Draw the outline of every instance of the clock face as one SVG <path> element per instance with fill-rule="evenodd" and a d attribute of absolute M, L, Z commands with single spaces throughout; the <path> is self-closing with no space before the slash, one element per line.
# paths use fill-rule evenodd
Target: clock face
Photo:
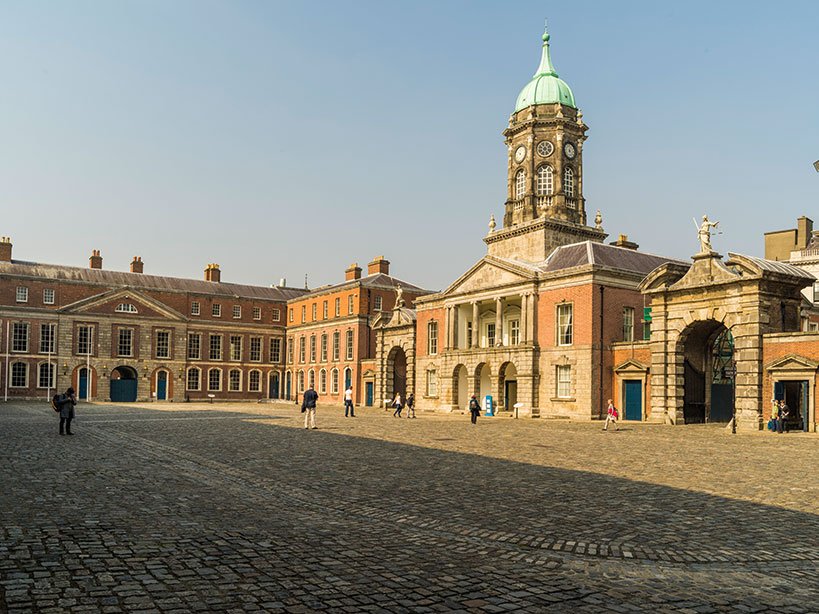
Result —
<path fill-rule="evenodd" d="M 542 157 L 546 157 L 551 155 L 554 150 L 554 145 L 549 141 L 545 140 L 538 143 L 536 150 L 538 154 Z"/>
<path fill-rule="evenodd" d="M 564 152 L 567 158 L 572 159 L 575 157 L 576 151 L 575 146 L 571 143 L 566 143 L 564 146 Z"/>
<path fill-rule="evenodd" d="M 519 146 L 515 151 L 514 155 L 515 161 L 519 163 L 523 161 L 525 159 L 526 153 L 526 148 L 523 146 Z"/>

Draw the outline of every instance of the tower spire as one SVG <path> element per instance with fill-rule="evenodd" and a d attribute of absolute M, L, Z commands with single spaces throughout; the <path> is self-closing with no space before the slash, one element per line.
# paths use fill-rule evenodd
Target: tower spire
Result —
<path fill-rule="evenodd" d="M 544 33 L 542 37 L 543 42 L 542 49 L 542 55 L 539 67 L 533 77 L 544 76 L 550 76 L 559 77 L 551 61 L 550 55 L 549 44 L 550 36 L 548 32 L 548 21 L 547 19 L 544 28 Z"/>

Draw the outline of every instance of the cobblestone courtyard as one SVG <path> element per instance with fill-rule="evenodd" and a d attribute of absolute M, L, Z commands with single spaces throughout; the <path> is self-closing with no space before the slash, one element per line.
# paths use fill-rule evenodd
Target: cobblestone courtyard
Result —
<path fill-rule="evenodd" d="M 474 428 L 466 416 L 428 416 L 398 420 L 379 410 L 359 411 L 356 419 L 345 419 L 340 408 L 318 408 L 319 430 L 306 432 L 293 405 L 79 405 L 73 437 L 58 437 L 56 415 L 43 403 L 10 403 L 0 406 L 2 474 L 0 565 L 0 610 L 56 612 L 379 611 L 755 612 L 819 612 L 819 439 L 812 435 L 728 434 L 721 427 L 625 425 L 618 433 L 602 433 L 600 424 L 481 418 Z"/>

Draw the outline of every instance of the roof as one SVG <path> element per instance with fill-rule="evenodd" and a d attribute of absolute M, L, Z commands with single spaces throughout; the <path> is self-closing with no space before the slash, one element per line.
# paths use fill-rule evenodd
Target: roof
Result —
<path fill-rule="evenodd" d="M 800 267 L 781 261 L 770 260 L 742 254 L 728 253 L 729 259 L 727 264 L 731 264 L 731 260 L 741 259 L 746 259 L 754 264 L 764 271 L 801 278 L 810 279 L 816 279 L 813 274 Z"/>
<path fill-rule="evenodd" d="M 677 259 L 645 253 L 631 249 L 589 241 L 586 241 L 556 248 L 539 268 L 544 272 L 553 272 L 586 265 L 594 265 L 646 275 L 658 267 L 669 262 L 681 264 L 688 266 L 690 263 Z"/>
<path fill-rule="evenodd" d="M 421 294 L 433 293 L 434 291 L 422 288 L 415 285 L 383 273 L 378 273 L 357 279 L 349 280 L 336 284 L 326 285 L 292 298 L 310 298 L 316 296 L 359 286 L 367 288 L 394 289 L 400 285 L 403 290 Z"/>
<path fill-rule="evenodd" d="M 216 282 L 106 270 L 28 262 L 14 260 L 10 262 L 0 262 L 0 274 L 43 278 L 58 281 L 87 283 L 95 285 L 129 287 L 147 290 L 174 292 L 186 292 L 206 295 L 284 301 L 305 294 L 305 289 L 257 286 L 222 282 Z"/>
<path fill-rule="evenodd" d="M 533 105 L 560 103 L 573 108 L 577 108 L 571 89 L 564 81 L 560 79 L 551 61 L 549 46 L 550 35 L 545 31 L 543 35 L 542 55 L 540 64 L 533 78 L 521 91 L 517 98 L 515 108 L 516 112 Z"/>

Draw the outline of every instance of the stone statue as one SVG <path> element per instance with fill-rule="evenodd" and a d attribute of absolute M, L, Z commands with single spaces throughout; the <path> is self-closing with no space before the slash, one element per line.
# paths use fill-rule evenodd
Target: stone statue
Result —
<path fill-rule="evenodd" d="M 712 222 L 708 220 L 707 215 L 703 215 L 702 219 L 702 223 L 698 225 L 698 238 L 700 242 L 700 253 L 709 253 L 713 251 L 711 243 L 711 228 L 716 228 L 720 222 Z M 695 226 L 697 226 L 696 221 L 695 222 Z"/>
<path fill-rule="evenodd" d="M 597 210 L 594 220 L 595 225 L 595 229 L 599 229 L 598 230 L 602 229 L 602 222 L 603 220 L 602 215 L 600 210 Z"/>
<path fill-rule="evenodd" d="M 395 304 L 396 308 L 400 308 L 404 307 L 403 290 L 400 284 L 396 287 L 396 299 Z"/>
<path fill-rule="evenodd" d="M 489 228 L 489 232 L 491 233 L 495 231 L 496 226 L 496 222 L 493 214 L 490 215 Z"/>

